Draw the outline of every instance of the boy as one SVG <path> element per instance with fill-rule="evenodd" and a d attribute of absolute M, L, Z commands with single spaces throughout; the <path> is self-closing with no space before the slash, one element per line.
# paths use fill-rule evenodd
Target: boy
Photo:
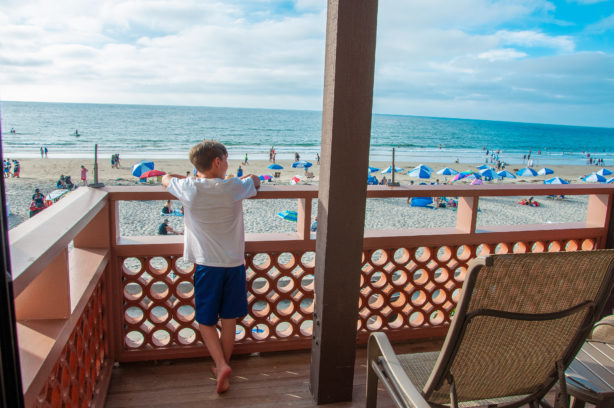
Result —
<path fill-rule="evenodd" d="M 217 379 L 217 394 L 228 390 L 231 370 L 229 363 L 235 339 L 236 319 L 247 314 L 246 276 L 244 262 L 244 228 L 242 208 L 242 200 L 256 195 L 261 182 L 257 176 L 247 174 L 241 178 L 224 179 L 228 168 L 227 150 L 221 143 L 205 140 L 192 148 L 189 157 L 197 172 L 197 179 L 168 174 L 162 178 L 162 183 L 167 190 L 183 203 L 185 212 L 184 245 L 184 258 L 196 264 L 194 275 L 196 318 L 202 338 L 216 366 L 212 369 Z M 221 319 L 221 338 L 217 335 L 216 324 Z"/>

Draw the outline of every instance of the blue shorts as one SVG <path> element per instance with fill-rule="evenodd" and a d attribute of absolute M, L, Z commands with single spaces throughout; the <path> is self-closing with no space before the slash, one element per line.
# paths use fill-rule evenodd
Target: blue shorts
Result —
<path fill-rule="evenodd" d="M 196 265 L 194 276 L 195 300 L 196 315 L 195 319 L 198 323 L 209 326 L 215 325 L 219 318 L 226 319 L 238 318 L 245 316 L 248 312 L 246 285 L 246 271 L 244 265 L 229 268 L 223 267 L 215 267 L 200 265 Z"/>

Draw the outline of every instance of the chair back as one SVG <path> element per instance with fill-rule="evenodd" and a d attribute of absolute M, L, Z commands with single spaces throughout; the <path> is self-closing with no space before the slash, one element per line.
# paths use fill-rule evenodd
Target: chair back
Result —
<path fill-rule="evenodd" d="M 444 404 L 450 401 L 450 383 L 453 378 L 458 401 L 474 401 L 519 395 L 518 401 L 527 401 L 547 392 L 558 379 L 557 362 L 567 368 L 581 347 L 593 324 L 597 320 L 614 285 L 614 250 L 494 255 L 475 260 L 469 267 L 455 315 L 437 362 L 423 390 L 425 397 L 432 402 Z"/>

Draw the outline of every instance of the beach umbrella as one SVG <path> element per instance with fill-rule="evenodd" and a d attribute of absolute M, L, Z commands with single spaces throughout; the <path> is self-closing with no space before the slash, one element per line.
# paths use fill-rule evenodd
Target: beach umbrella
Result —
<path fill-rule="evenodd" d="M 312 166 L 312 163 L 306 161 L 300 160 L 298 161 L 297 161 L 292 164 L 292 168 L 308 168 Z"/>
<path fill-rule="evenodd" d="M 591 173 L 593 174 L 588 175 L 582 179 L 583 181 L 588 182 L 602 182 L 600 183 L 606 182 L 606 178 L 596 173 Z"/>
<path fill-rule="evenodd" d="M 286 211 L 279 212 L 277 215 L 282 218 L 286 220 L 297 222 L 297 211 L 286 210 Z"/>
<path fill-rule="evenodd" d="M 533 169 L 529 167 L 526 167 L 516 172 L 516 175 L 525 177 L 536 176 L 537 174 L 537 172 Z"/>
<path fill-rule="evenodd" d="M 425 168 L 423 167 L 419 167 L 412 170 L 407 173 L 410 177 L 413 177 L 427 179 L 431 177 L 431 173 Z"/>
<path fill-rule="evenodd" d="M 437 174 L 442 175 L 455 175 L 459 173 L 459 172 L 451 168 L 445 167 L 437 171 Z"/>
<path fill-rule="evenodd" d="M 480 173 L 484 178 L 489 179 L 499 178 L 498 174 L 491 168 L 486 168 L 488 169 L 481 170 Z"/>
<path fill-rule="evenodd" d="M 368 172 L 371 173 L 375 172 L 380 171 L 380 169 L 375 167 L 369 166 L 368 168 Z"/>
<path fill-rule="evenodd" d="M 471 185 L 482 185 L 483 183 L 483 181 L 477 178 L 475 179 L 471 182 Z"/>
<path fill-rule="evenodd" d="M 272 164 L 268 166 L 268 169 L 280 170 L 284 167 L 278 164 Z"/>
<path fill-rule="evenodd" d="M 606 168 L 603 168 L 596 172 L 596 173 L 602 176 L 612 175 L 613 173 L 612 171 Z"/>
<path fill-rule="evenodd" d="M 420 164 L 415 167 L 416 168 L 424 168 L 428 170 L 428 171 L 432 173 L 433 171 L 434 173 L 434 169 L 432 169 L 432 168 L 428 166 L 423 164 Z"/>
<path fill-rule="evenodd" d="M 478 166 L 476 168 L 481 171 L 483 170 L 492 169 L 490 170 L 495 170 L 494 168 L 486 164 L 482 164 L 484 165 Z"/>
<path fill-rule="evenodd" d="M 136 177 L 139 177 L 144 173 L 151 170 L 154 170 L 154 163 L 150 161 L 143 160 L 133 165 L 131 170 L 131 174 Z"/>
<path fill-rule="evenodd" d="M 551 169 L 547 168 L 543 168 L 539 170 L 537 174 L 540 175 L 545 175 L 552 174 L 555 172 Z"/>
<path fill-rule="evenodd" d="M 569 182 L 559 177 L 555 177 L 550 179 L 544 180 L 544 184 L 569 184 Z"/>
<path fill-rule="evenodd" d="M 390 166 L 385 169 L 386 170 L 381 171 L 382 174 L 387 174 L 392 172 L 392 167 Z M 404 170 L 401 168 L 395 167 L 395 172 L 400 172 Z"/>
<path fill-rule="evenodd" d="M 502 178 L 508 178 L 515 179 L 516 177 L 514 174 L 506 170 L 501 170 L 503 171 L 497 172 L 497 175 Z"/>
<path fill-rule="evenodd" d="M 152 177 L 156 177 L 165 175 L 166 173 L 162 171 L 158 170 L 150 170 L 145 172 L 138 178 L 142 179 Z"/>
<path fill-rule="evenodd" d="M 265 181 L 271 180 L 273 177 L 270 175 L 264 174 L 259 176 L 260 180 Z"/>
<path fill-rule="evenodd" d="M 300 177 L 302 176 L 297 175 L 291 178 L 291 184 L 295 185 L 299 183 L 297 182 L 300 182 L 302 178 Z"/>
<path fill-rule="evenodd" d="M 371 175 L 368 175 L 367 182 L 368 185 L 377 185 L 378 183 L 377 178 Z"/>
<path fill-rule="evenodd" d="M 611 178 L 606 181 L 607 184 L 611 184 L 614 183 L 614 177 Z"/>

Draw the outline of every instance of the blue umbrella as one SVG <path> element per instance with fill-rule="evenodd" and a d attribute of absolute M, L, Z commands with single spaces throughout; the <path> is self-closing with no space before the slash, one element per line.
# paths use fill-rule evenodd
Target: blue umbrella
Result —
<path fill-rule="evenodd" d="M 277 215 L 282 218 L 286 220 L 297 222 L 297 211 L 287 210 L 285 211 L 279 212 Z"/>
<path fill-rule="evenodd" d="M 486 169 L 480 171 L 480 172 L 482 176 L 486 179 L 490 179 L 499 178 L 499 176 L 492 168 L 488 168 Z"/>
<path fill-rule="evenodd" d="M 503 171 L 497 172 L 497 174 L 498 176 L 502 178 L 508 177 L 506 178 L 516 179 L 516 176 L 512 173 L 506 170 L 501 170 Z"/>
<path fill-rule="evenodd" d="M 282 166 L 278 164 L 272 164 L 267 167 L 270 169 L 279 170 L 283 169 L 283 166 Z"/>
<path fill-rule="evenodd" d="M 545 175 L 552 174 L 555 172 L 551 169 L 547 168 L 543 168 L 538 171 L 538 175 Z"/>
<path fill-rule="evenodd" d="M 430 173 L 434 172 L 434 168 L 433 170 L 432 168 L 428 166 L 423 164 L 420 164 L 416 166 L 416 168 L 423 167 L 421 168 L 426 168 Z"/>
<path fill-rule="evenodd" d="M 422 167 L 418 167 L 406 173 L 411 177 L 413 177 L 426 179 L 431 177 L 431 174 L 426 168 Z"/>
<path fill-rule="evenodd" d="M 606 181 L 607 184 L 611 184 L 614 183 L 614 177 L 611 178 Z"/>
<path fill-rule="evenodd" d="M 588 182 L 606 182 L 606 178 L 596 173 L 591 173 L 593 174 L 588 175 L 582 179 L 583 181 Z"/>
<path fill-rule="evenodd" d="M 459 173 L 459 172 L 451 168 L 445 167 L 437 171 L 437 174 L 442 175 L 455 175 Z"/>
<path fill-rule="evenodd" d="M 602 168 L 596 173 L 602 176 L 605 176 L 613 174 L 614 173 L 610 170 L 606 168 Z"/>
<path fill-rule="evenodd" d="M 292 168 L 308 168 L 312 166 L 312 163 L 306 161 L 300 160 L 301 161 L 297 161 L 292 164 Z"/>
<path fill-rule="evenodd" d="M 368 168 L 368 172 L 371 173 L 375 172 L 380 171 L 380 169 L 375 167 L 369 166 Z"/>
<path fill-rule="evenodd" d="M 368 175 L 367 182 L 368 185 L 377 185 L 378 183 L 378 182 L 377 178 L 371 175 Z"/>
<path fill-rule="evenodd" d="M 389 167 L 382 171 L 381 173 L 384 174 L 390 173 L 392 172 L 392 168 L 390 165 Z M 395 172 L 400 172 L 404 170 L 401 168 L 395 167 Z"/>
<path fill-rule="evenodd" d="M 550 179 L 544 180 L 544 184 L 569 184 L 569 182 L 559 177 L 555 177 Z"/>
<path fill-rule="evenodd" d="M 532 176 L 536 176 L 537 174 L 537 172 L 531 168 L 527 167 L 526 167 L 516 172 L 516 175 L 521 176 L 527 177 Z"/>
<path fill-rule="evenodd" d="M 154 163 L 150 161 L 142 160 L 132 166 L 131 174 L 136 177 L 140 177 L 142 174 L 146 172 L 154 169 Z"/>

